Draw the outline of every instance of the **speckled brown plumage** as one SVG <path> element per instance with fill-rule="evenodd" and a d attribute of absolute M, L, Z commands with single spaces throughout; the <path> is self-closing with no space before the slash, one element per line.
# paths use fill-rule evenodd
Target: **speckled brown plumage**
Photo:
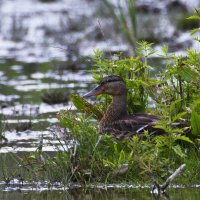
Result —
<path fill-rule="evenodd" d="M 127 115 L 126 111 L 126 107 L 127 89 L 125 83 L 121 77 L 117 76 L 107 76 L 100 82 L 98 86 L 87 94 L 86 93 L 85 97 L 96 96 L 100 94 L 108 94 L 112 96 L 112 101 L 99 123 L 99 134 L 107 134 L 112 135 L 118 139 L 122 139 L 125 137 L 135 135 L 143 132 L 147 130 L 156 134 L 164 132 L 163 130 L 154 128 L 157 123 L 158 117 L 151 114 L 145 113 L 139 113 L 131 115 Z"/>

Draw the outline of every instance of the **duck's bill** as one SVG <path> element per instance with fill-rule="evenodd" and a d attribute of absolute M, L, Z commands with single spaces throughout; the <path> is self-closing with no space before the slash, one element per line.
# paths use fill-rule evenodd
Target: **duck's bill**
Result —
<path fill-rule="evenodd" d="M 87 97 L 96 96 L 103 93 L 102 92 L 102 91 L 100 86 L 99 86 L 95 88 L 88 93 L 83 96 L 84 98 Z"/>

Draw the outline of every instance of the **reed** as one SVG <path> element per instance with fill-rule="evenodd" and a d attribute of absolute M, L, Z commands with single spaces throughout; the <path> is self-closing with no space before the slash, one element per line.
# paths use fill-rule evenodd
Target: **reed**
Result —
<path fill-rule="evenodd" d="M 117 25 L 120 25 L 120 28 L 124 35 L 127 40 L 133 48 L 135 47 L 137 40 L 137 21 L 136 17 L 135 0 L 125 0 L 123 5 L 122 7 L 121 1 L 118 1 L 118 4 L 116 8 L 107 0 L 103 0 L 103 1 L 105 5 L 108 9 L 111 15 L 115 21 Z"/>

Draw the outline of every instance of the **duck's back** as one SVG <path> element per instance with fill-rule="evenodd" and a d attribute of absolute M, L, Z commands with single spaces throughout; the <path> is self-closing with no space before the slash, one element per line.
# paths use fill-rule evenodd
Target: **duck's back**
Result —
<path fill-rule="evenodd" d="M 146 130 L 155 134 L 160 134 L 164 133 L 164 131 L 160 129 L 153 127 L 158 124 L 157 122 L 159 119 L 160 118 L 156 116 L 151 114 L 145 113 L 147 114 L 140 113 L 138 113 L 130 116 L 126 116 L 118 120 L 112 122 L 106 129 L 107 134 L 113 135 L 114 136 L 119 139 L 123 139 L 125 137 L 140 134 L 144 132 Z"/>

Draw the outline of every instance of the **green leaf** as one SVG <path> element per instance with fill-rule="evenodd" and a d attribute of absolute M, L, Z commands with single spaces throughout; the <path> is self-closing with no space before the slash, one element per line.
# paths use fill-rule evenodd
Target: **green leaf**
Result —
<path fill-rule="evenodd" d="M 60 121 L 60 125 L 64 126 L 70 129 L 71 131 L 75 126 L 75 125 L 79 123 L 75 118 L 75 116 L 73 116 L 70 112 L 62 110 L 62 112 L 61 110 L 58 114 L 58 117 Z"/>
<path fill-rule="evenodd" d="M 200 16 L 195 15 L 191 16 L 185 19 L 194 20 L 195 19 L 196 21 L 196 19 L 199 20 L 200 20 Z"/>
<path fill-rule="evenodd" d="M 200 116 L 197 112 L 193 111 L 191 117 L 191 122 L 192 130 L 192 134 L 195 135 L 195 136 L 200 135 Z"/>
<path fill-rule="evenodd" d="M 195 41 L 200 42 L 200 39 L 196 37 L 194 39 Z"/>
<path fill-rule="evenodd" d="M 102 161 L 104 166 L 108 166 L 112 168 L 113 169 L 114 169 L 116 165 L 112 162 L 108 160 L 103 159 Z"/>
<path fill-rule="evenodd" d="M 187 136 L 181 135 L 177 135 L 176 138 L 176 140 L 181 140 L 192 144 L 193 143 Z"/>
<path fill-rule="evenodd" d="M 124 160 L 125 162 L 125 152 L 122 150 L 121 150 L 119 158 L 119 163 L 123 163 Z"/>
<path fill-rule="evenodd" d="M 164 54 L 168 54 L 168 46 L 167 45 L 163 45 L 162 48 L 162 50 Z"/>
<path fill-rule="evenodd" d="M 179 66 L 178 71 L 179 75 L 186 81 L 189 82 L 194 81 L 192 82 L 197 82 L 197 81 L 199 82 L 200 77 L 200 73 L 198 71 L 191 67 L 187 65 L 181 65 L 183 66 Z"/>
<path fill-rule="evenodd" d="M 135 4 L 134 4 L 135 2 L 131 0 L 126 0 L 126 3 L 128 7 L 130 19 L 131 19 L 131 22 L 134 35 L 135 39 L 137 36 L 137 26 L 136 13 Z"/>
<path fill-rule="evenodd" d="M 193 35 L 198 32 L 200 31 L 200 29 L 198 27 L 197 29 L 193 29 L 191 32 L 191 35 Z"/>
<path fill-rule="evenodd" d="M 129 43 L 134 44 L 135 44 L 135 39 L 134 41 L 133 35 L 128 26 L 128 21 L 127 23 L 126 17 L 120 4 L 118 4 L 119 15 L 118 19 L 119 17 L 119 21 L 122 27 L 122 30 L 126 36 L 126 37 L 129 42 Z"/>
<path fill-rule="evenodd" d="M 177 122 L 175 121 L 181 120 L 179 119 L 183 117 L 188 113 L 186 112 L 180 112 L 182 113 L 178 113 L 174 118 L 173 116 L 172 122 Z"/>
<path fill-rule="evenodd" d="M 98 120 L 100 120 L 101 119 L 103 115 L 99 108 L 97 106 L 93 105 L 88 102 L 83 98 L 80 96 L 76 94 L 72 94 L 71 96 L 70 94 L 70 98 L 73 103 L 77 109 L 79 111 L 83 113 L 84 113 L 88 114 Z"/>
<path fill-rule="evenodd" d="M 183 152 L 180 146 L 178 145 L 174 146 L 172 148 L 175 153 L 179 156 L 183 158 L 186 156 Z"/>

